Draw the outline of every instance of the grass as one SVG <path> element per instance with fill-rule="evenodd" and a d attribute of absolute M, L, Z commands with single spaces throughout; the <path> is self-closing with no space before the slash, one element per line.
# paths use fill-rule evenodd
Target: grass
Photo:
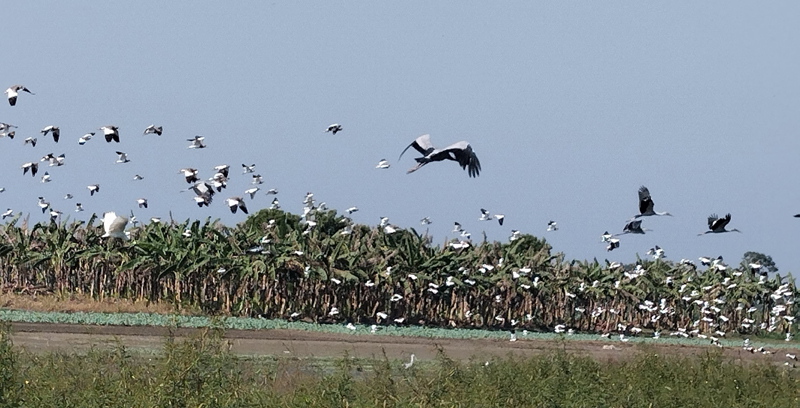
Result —
<path fill-rule="evenodd" d="M 180 309 L 169 303 L 159 302 L 134 301 L 126 299 L 110 297 L 104 300 L 94 299 L 90 296 L 78 294 L 60 295 L 41 293 L 21 294 L 10 292 L 0 293 L 0 307 L 8 309 L 25 310 L 44 312 L 63 312 L 67 313 L 80 312 L 105 313 L 144 313 L 167 314 L 196 315 L 202 314 L 200 310 L 185 307 Z"/>
<path fill-rule="evenodd" d="M 400 362 L 387 359 L 357 360 L 344 356 L 334 361 L 319 362 L 292 358 L 241 358 L 229 352 L 221 331 L 209 329 L 183 341 L 167 337 L 160 353 L 148 356 L 131 353 L 122 346 L 109 350 L 94 349 L 84 354 L 55 353 L 31 354 L 13 348 L 6 328 L 0 339 L 0 407 L 132 407 L 384 407 L 498 407 L 509 406 L 556 407 L 800 407 L 800 377 L 797 372 L 782 366 L 730 363 L 713 351 L 698 357 L 667 357 L 643 350 L 633 358 L 611 363 L 601 363 L 589 358 L 558 352 L 523 359 L 503 358 L 489 361 L 457 362 L 441 353 L 435 361 L 405 369 Z"/>

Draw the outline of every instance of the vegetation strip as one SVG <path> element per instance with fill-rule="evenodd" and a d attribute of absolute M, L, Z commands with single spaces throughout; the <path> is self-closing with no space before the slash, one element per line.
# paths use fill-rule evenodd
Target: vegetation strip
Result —
<path fill-rule="evenodd" d="M 77 312 L 72 313 L 54 312 L 42 312 L 0 309 L 0 321 L 27 323 L 108 326 L 147 326 L 171 328 L 218 328 L 226 330 L 249 331 L 272 330 L 293 330 L 343 334 L 353 336 L 386 336 L 458 339 L 488 339 L 509 340 L 509 332 L 474 329 L 452 329 L 413 327 L 381 326 L 373 334 L 369 326 L 357 325 L 354 331 L 342 325 L 330 324 L 320 324 L 262 319 L 230 317 L 213 317 L 151 314 L 145 313 L 99 313 Z M 569 335 L 552 333 L 530 332 L 524 334 L 518 331 L 517 336 L 518 341 L 533 340 L 555 340 L 592 341 L 608 343 L 620 343 L 617 337 L 603 338 L 595 334 L 579 334 Z M 674 345 L 710 345 L 709 342 L 696 338 L 671 338 L 629 337 L 625 339 L 635 343 Z M 754 339 L 753 344 L 761 343 L 770 345 L 777 348 L 800 349 L 800 344 L 796 342 L 785 342 L 772 339 Z M 721 344 L 727 347 L 741 347 L 741 340 L 737 339 L 721 340 Z M 53 332 L 60 332 L 55 326 Z M 233 332 L 230 337 L 237 337 Z"/>
<path fill-rule="evenodd" d="M 611 407 L 669 406 L 682 407 L 792 407 L 800 405 L 800 378 L 795 371 L 783 366 L 734 363 L 726 360 L 714 349 L 697 356 L 667 356 L 640 351 L 625 360 L 601 363 L 591 358 L 558 351 L 522 358 L 496 358 L 466 362 L 454 360 L 441 352 L 434 361 L 423 364 L 382 359 L 354 359 L 346 355 L 333 361 L 316 361 L 293 358 L 259 359 L 241 358 L 230 352 L 218 331 L 205 331 L 184 341 L 166 340 L 160 353 L 141 356 L 122 346 L 109 349 L 92 349 L 85 353 L 29 353 L 12 346 L 8 332 L 4 328 L 0 333 L 0 405 L 5 406 L 65 407 L 165 407 L 188 406 L 250 407 L 258 406 L 313 407 L 345 406 L 360 407 L 508 406 Z"/>
<path fill-rule="evenodd" d="M 283 328 L 305 330 L 315 327 L 311 322 L 332 324 L 327 330 L 343 332 L 375 324 L 384 334 L 438 337 L 503 337 L 513 330 L 535 332 L 598 333 L 640 338 L 658 333 L 662 339 L 679 336 L 730 345 L 730 337 L 781 336 L 789 342 L 798 331 L 798 292 L 792 275 L 771 274 L 768 256 L 756 268 L 751 255 L 737 267 L 725 265 L 720 258 L 702 259 L 699 267 L 690 261 L 638 260 L 633 264 L 567 261 L 543 240 L 530 235 L 515 234 L 506 242 L 450 242 L 434 247 L 429 237 L 412 229 L 386 229 L 357 224 L 312 201 L 302 217 L 275 209 L 262 210 L 234 228 L 212 220 L 152 223 L 132 228 L 130 241 L 106 240 L 94 217 L 86 222 L 37 223 L 31 228 L 17 217 L 0 227 L 0 287 L 16 294 L 80 295 L 96 300 L 123 299 L 199 310 L 202 314 L 260 318 L 236 320 L 233 329 Z M 186 316 L 167 321 L 152 315 L 132 315 L 125 317 L 86 317 L 75 323 L 195 327 L 210 324 L 203 318 Z M 491 329 L 472 332 L 452 329 Z"/>

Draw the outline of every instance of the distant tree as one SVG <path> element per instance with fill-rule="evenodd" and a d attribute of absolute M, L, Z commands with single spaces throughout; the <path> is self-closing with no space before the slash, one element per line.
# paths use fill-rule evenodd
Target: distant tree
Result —
<path fill-rule="evenodd" d="M 778 271 L 778 268 L 770 256 L 758 252 L 748 251 L 743 256 L 743 261 L 747 264 L 753 263 L 760 264 L 763 268 L 769 272 L 773 273 Z"/>

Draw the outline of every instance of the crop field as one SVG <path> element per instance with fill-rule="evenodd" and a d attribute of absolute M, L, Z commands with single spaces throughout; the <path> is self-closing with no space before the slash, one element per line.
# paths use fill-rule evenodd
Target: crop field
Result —
<path fill-rule="evenodd" d="M 316 220 L 312 230 L 296 215 L 278 210 L 261 210 L 233 229 L 211 220 L 179 223 L 152 223 L 133 229 L 130 242 L 100 239 L 102 230 L 91 218 L 88 223 L 37 224 L 30 228 L 16 219 L 0 227 L 0 283 L 7 292 L 23 293 L 76 294 L 99 300 L 111 298 L 197 309 L 209 315 L 227 315 L 319 323 L 375 324 L 381 326 L 409 326 L 602 333 L 653 333 L 724 338 L 726 334 L 794 336 L 797 292 L 793 276 L 766 275 L 743 264 L 737 267 L 715 263 L 706 267 L 661 260 L 639 260 L 634 264 L 566 261 L 543 240 L 524 234 L 504 242 L 436 246 L 412 229 L 387 233 L 381 228 L 352 224 L 332 210 L 314 210 L 304 218 Z"/>
<path fill-rule="evenodd" d="M 351 224 L 333 211 L 314 211 L 315 228 L 309 229 L 296 214 L 264 209 L 232 229 L 212 220 L 144 224 L 131 230 L 131 241 L 102 240 L 96 222 L 24 225 L 18 218 L 0 227 L 0 283 L 10 299 L 0 313 L 0 320 L 13 323 L 14 330 L 3 332 L 2 399 L 10 406 L 341 406 L 713 406 L 798 406 L 797 360 L 797 291 L 792 275 L 766 275 L 742 262 L 738 267 L 643 259 L 631 264 L 567 261 L 543 240 L 529 235 L 514 236 L 508 242 L 446 243 L 438 247 L 412 229 L 387 233 L 384 229 Z M 78 307 L 59 312 L 58 300 L 82 299 Z M 19 310 L 13 304 L 34 305 L 42 299 L 49 299 L 43 310 Z M 100 313 L 118 302 L 127 313 Z M 406 369 L 412 353 L 418 360 Z"/>

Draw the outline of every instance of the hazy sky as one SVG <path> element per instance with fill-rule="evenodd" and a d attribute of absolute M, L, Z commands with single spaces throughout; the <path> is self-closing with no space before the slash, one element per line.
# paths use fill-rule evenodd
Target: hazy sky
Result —
<path fill-rule="evenodd" d="M 457 220 L 479 240 L 483 230 L 491 240 L 506 240 L 512 228 L 543 237 L 570 259 L 607 259 L 629 262 L 659 244 L 671 260 L 722 255 L 733 265 L 749 250 L 770 254 L 784 273 L 799 267 L 800 199 L 797 181 L 800 153 L 800 46 L 800 5 L 796 2 L 491 2 L 277 2 L 136 2 L 8 2 L 4 7 L 2 88 L 23 83 L 37 95 L 21 94 L 16 107 L 0 102 L 0 121 L 18 125 L 16 139 L 0 138 L 0 169 L 4 172 L 0 208 L 31 213 L 31 220 L 47 220 L 36 205 L 42 195 L 66 215 L 87 219 L 92 212 L 136 213 L 138 219 L 173 214 L 176 220 L 218 217 L 231 226 L 246 216 L 229 212 L 223 200 L 250 187 L 250 177 L 241 175 L 241 163 L 255 163 L 265 182 L 259 195 L 247 202 L 252 213 L 271 204 L 264 191 L 275 187 L 283 209 L 299 214 L 306 191 L 340 211 L 356 205 L 355 222 L 375 225 L 383 215 L 396 225 L 420 229 L 419 220 L 428 215 L 436 244 L 445 241 Z M 407 176 L 417 152 L 396 158 L 414 138 L 427 132 L 437 147 L 467 139 L 484 167 L 479 179 L 472 179 L 453 162 L 435 163 Z M 642 225 L 655 231 L 623 238 L 619 249 L 608 254 L 599 238 L 603 231 L 620 232 L 626 220 L 637 212 L 637 188 L 649 186 L 657 211 L 670 211 L 675 217 L 648 217 Z M 203 179 L 213 176 L 213 165 L 231 164 L 230 188 L 217 196 L 210 209 L 197 208 L 178 169 L 195 166 Z M 20 165 L 49 153 L 66 154 L 66 166 L 49 168 L 52 183 L 22 175 Z M 706 216 L 730 212 L 741 234 L 696 236 L 706 230 Z M 120 126 L 121 144 L 106 144 L 97 128 L 110 124 Z M 481 208 L 506 215 L 505 225 L 478 221 Z M 187 137 L 205 135 L 208 149 L 189 151 Z M 61 126 L 61 142 L 38 134 L 47 125 Z M 149 124 L 163 125 L 164 136 L 141 135 Z M 345 129 L 335 136 L 322 131 L 336 121 Z M 99 134 L 82 147 L 76 140 L 90 130 Z M 117 149 L 128 153 L 131 163 L 115 164 Z M 138 197 L 149 198 L 150 209 L 135 210 Z M 28 135 L 40 137 L 35 149 L 21 143 Z M 90 198 L 87 184 L 100 183 L 102 191 Z M 373 168 L 384 157 L 393 164 L 387 171 Z M 546 233 L 546 223 L 555 219 L 561 230 Z M 82 202 L 87 212 L 73 213 L 75 202 Z"/>

